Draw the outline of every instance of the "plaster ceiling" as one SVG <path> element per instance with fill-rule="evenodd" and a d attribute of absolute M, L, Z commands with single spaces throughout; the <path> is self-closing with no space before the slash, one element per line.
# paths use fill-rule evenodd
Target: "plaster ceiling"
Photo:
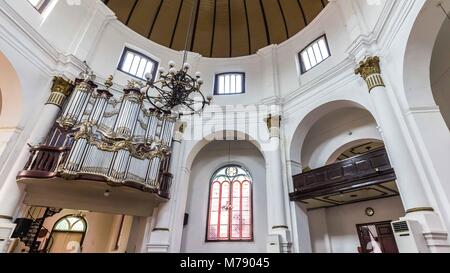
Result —
<path fill-rule="evenodd" d="M 191 27 L 193 31 L 192 39 L 188 43 L 187 50 L 199 53 L 203 56 L 220 58 L 244 56 L 254 54 L 260 49 L 271 44 L 278 44 L 288 39 L 300 31 L 306 26 L 321 12 L 329 0 L 102 0 L 115 13 L 119 20 L 141 35 L 157 43 L 176 50 L 184 49 L 188 32 L 190 14 L 194 14 Z"/>

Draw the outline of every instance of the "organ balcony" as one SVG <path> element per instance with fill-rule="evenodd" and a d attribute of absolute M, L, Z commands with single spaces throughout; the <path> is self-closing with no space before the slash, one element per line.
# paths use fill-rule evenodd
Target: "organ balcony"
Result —
<path fill-rule="evenodd" d="M 398 189 L 395 182 L 396 178 L 395 172 L 390 163 L 386 149 L 383 147 L 374 149 L 369 152 L 310 171 L 294 176 L 293 175 L 294 192 L 290 193 L 290 197 L 291 201 L 303 203 L 307 209 L 323 208 L 382 198 L 398 195 Z"/>
<path fill-rule="evenodd" d="M 172 176 L 169 172 L 172 141 L 176 118 L 166 113 L 162 113 L 147 107 L 139 82 L 131 81 L 118 100 L 109 90 L 113 83 L 105 83 L 106 89 L 99 89 L 91 80 L 77 80 L 73 91 L 43 144 L 31 147 L 29 160 L 23 170 L 17 174 L 18 183 L 26 185 L 26 194 L 25 201 L 26 205 L 80 209 L 108 213 L 116 213 L 140 216 L 151 216 L 154 208 L 169 199 Z"/>

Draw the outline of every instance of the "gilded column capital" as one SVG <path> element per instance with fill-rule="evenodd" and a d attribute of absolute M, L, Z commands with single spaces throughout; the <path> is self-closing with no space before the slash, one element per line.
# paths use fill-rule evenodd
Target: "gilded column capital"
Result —
<path fill-rule="evenodd" d="M 173 138 L 174 141 L 177 142 L 181 143 L 181 142 L 183 138 L 184 133 L 187 126 L 187 123 L 185 122 L 177 122 L 175 128 L 175 130 Z"/>
<path fill-rule="evenodd" d="M 61 108 L 63 104 L 65 99 L 72 93 L 74 86 L 73 82 L 70 81 L 58 76 L 54 76 L 53 83 L 51 89 L 51 94 L 46 104 L 51 104 L 55 105 Z"/>
<path fill-rule="evenodd" d="M 280 115 L 275 115 L 269 114 L 269 115 L 265 120 L 268 129 L 270 133 L 270 137 L 279 137 L 280 135 L 281 119 L 282 119 Z"/>
<path fill-rule="evenodd" d="M 373 56 L 375 57 L 368 57 L 363 61 L 359 62 L 359 67 L 355 70 L 355 74 L 361 76 L 366 82 L 368 86 L 369 90 L 369 92 L 376 87 L 385 87 L 385 85 L 381 75 L 380 60 L 378 56 Z"/>

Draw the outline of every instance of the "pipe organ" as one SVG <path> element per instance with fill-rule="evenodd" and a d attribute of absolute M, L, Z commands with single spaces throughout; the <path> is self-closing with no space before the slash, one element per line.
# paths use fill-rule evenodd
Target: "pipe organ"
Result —
<path fill-rule="evenodd" d="M 68 180 L 92 180 L 106 182 L 111 185 L 124 185 L 139 189 L 143 191 L 156 193 L 167 199 L 172 177 L 169 171 L 172 140 L 176 121 L 176 117 L 146 107 L 144 100 L 145 94 L 141 92 L 142 86 L 139 82 L 131 81 L 120 98 L 115 98 L 109 90 L 112 85 L 112 77 L 105 84 L 107 89 L 100 89 L 89 79 L 76 81 L 74 89 L 68 101 L 64 106 L 52 132 L 48 136 L 45 147 L 59 149 L 66 148 L 66 152 L 53 161 L 58 163 L 53 170 L 43 170 Z M 36 162 L 29 162 L 24 173 L 34 171 L 31 166 L 37 166 Z M 39 148 L 34 149 L 38 154 Z M 33 158 L 37 158 L 36 153 Z"/>

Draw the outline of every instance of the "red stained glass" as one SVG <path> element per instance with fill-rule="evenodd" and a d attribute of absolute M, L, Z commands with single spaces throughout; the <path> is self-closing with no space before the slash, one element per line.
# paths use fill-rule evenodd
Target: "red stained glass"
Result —
<path fill-rule="evenodd" d="M 251 177 L 245 169 L 237 166 L 227 166 L 217 171 L 212 180 L 210 191 L 210 196 L 208 216 L 208 225 L 207 240 L 212 241 L 226 241 L 249 240 L 253 240 L 252 227 L 252 194 L 251 196 L 252 186 Z"/>

